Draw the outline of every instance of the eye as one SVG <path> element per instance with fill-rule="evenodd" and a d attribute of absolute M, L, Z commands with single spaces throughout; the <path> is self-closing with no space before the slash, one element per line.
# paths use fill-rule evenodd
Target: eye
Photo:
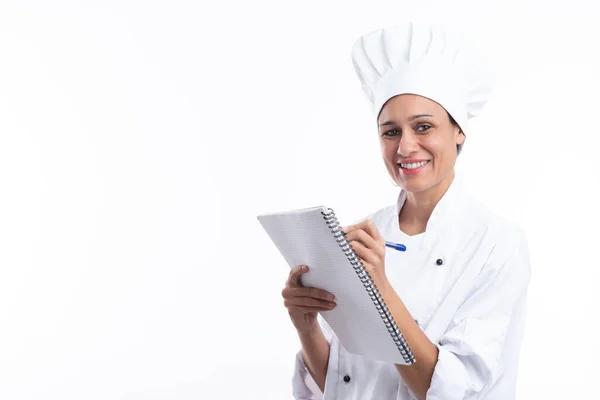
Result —
<path fill-rule="evenodd" d="M 387 137 L 395 136 L 401 133 L 400 132 L 400 131 L 396 129 L 391 129 L 393 130 L 389 130 L 383 133 L 382 136 L 389 136 Z"/>
<path fill-rule="evenodd" d="M 422 124 L 417 127 L 417 132 L 425 132 L 432 128 L 432 126 L 427 124 Z M 423 128 L 425 129 L 420 129 Z"/>

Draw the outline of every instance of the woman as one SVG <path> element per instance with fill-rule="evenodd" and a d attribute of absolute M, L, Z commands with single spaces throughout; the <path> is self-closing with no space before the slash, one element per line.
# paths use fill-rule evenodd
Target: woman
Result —
<path fill-rule="evenodd" d="M 302 347 L 297 356 L 293 384 L 294 397 L 298 399 L 514 399 L 519 350 L 524 326 L 526 296 L 530 273 L 527 242 L 520 228 L 494 215 L 468 195 L 455 176 L 454 164 L 466 138 L 467 120 L 478 114 L 489 96 L 489 79 L 483 60 L 458 36 L 431 25 L 408 24 L 382 29 L 362 36 L 352 49 L 353 64 L 377 118 L 377 128 L 383 159 L 389 174 L 401 189 L 396 203 L 377 211 L 360 223 L 344 228 L 352 247 L 373 279 L 417 361 L 411 365 L 395 365 L 348 353 L 318 312 L 334 309 L 333 294 L 301 286 L 301 277 L 311 266 L 298 266 L 292 269 L 282 294 L 291 319 L 297 330 Z M 385 240 L 405 243 L 409 251 L 403 253 L 386 249 Z"/>

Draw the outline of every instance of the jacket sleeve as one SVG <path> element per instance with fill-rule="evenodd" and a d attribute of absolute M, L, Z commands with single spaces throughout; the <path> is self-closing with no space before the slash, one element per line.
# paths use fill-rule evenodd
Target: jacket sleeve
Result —
<path fill-rule="evenodd" d="M 518 305 L 524 306 L 524 302 L 519 302 L 525 298 L 530 277 L 530 266 L 528 244 L 522 231 L 518 227 L 516 232 L 512 231 L 508 239 L 497 245 L 491 253 L 486 263 L 470 288 L 464 301 L 457 311 L 448 328 L 436 345 L 440 351 L 427 395 L 427 400 L 467 400 L 476 399 L 485 388 L 494 384 L 503 373 L 502 351 L 509 328 L 523 330 L 523 326 L 515 327 L 510 324 L 523 322 L 513 320 L 512 315 Z"/>
<path fill-rule="evenodd" d="M 295 359 L 295 365 L 292 380 L 293 397 L 297 400 L 322 400 L 323 394 L 307 369 L 303 359 L 301 348 L 297 353 Z M 319 313 L 318 318 L 319 324 L 327 341 L 330 345 L 330 350 L 327 375 L 334 372 L 332 370 L 337 364 L 337 353 L 338 343 L 337 338 L 331 328 Z"/>

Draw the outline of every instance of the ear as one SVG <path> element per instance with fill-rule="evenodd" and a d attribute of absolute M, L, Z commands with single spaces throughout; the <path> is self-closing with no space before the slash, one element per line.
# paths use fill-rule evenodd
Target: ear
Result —
<path fill-rule="evenodd" d="M 458 134 L 457 132 L 457 139 L 456 137 L 457 142 L 455 142 L 459 145 L 463 144 L 466 139 L 466 137 L 463 131 L 462 130 L 459 130 Z"/>

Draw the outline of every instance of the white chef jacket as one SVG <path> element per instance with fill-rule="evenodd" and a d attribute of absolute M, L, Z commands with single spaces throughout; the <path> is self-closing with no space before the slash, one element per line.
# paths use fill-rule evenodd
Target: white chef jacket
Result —
<path fill-rule="evenodd" d="M 369 216 L 386 240 L 406 244 L 407 252 L 386 249 L 385 268 L 388 279 L 403 302 L 428 337 L 440 350 L 427 395 L 428 400 L 486 399 L 509 400 L 514 398 L 519 353 L 525 319 L 526 295 L 530 277 L 528 245 L 523 232 L 519 227 L 490 212 L 466 192 L 459 178 L 455 177 L 450 187 L 436 206 L 429 220 L 424 233 L 410 237 L 400 230 L 398 219 L 399 212 L 406 199 L 406 192 L 401 190 L 396 203 L 377 211 Z M 305 366 L 301 351 L 297 353 L 292 384 L 293 394 L 296 399 L 344 399 L 410 400 L 416 399 L 392 363 L 370 359 L 347 352 L 324 319 L 319 315 L 319 323 L 330 345 L 330 350 L 324 394 L 321 392 Z"/>

